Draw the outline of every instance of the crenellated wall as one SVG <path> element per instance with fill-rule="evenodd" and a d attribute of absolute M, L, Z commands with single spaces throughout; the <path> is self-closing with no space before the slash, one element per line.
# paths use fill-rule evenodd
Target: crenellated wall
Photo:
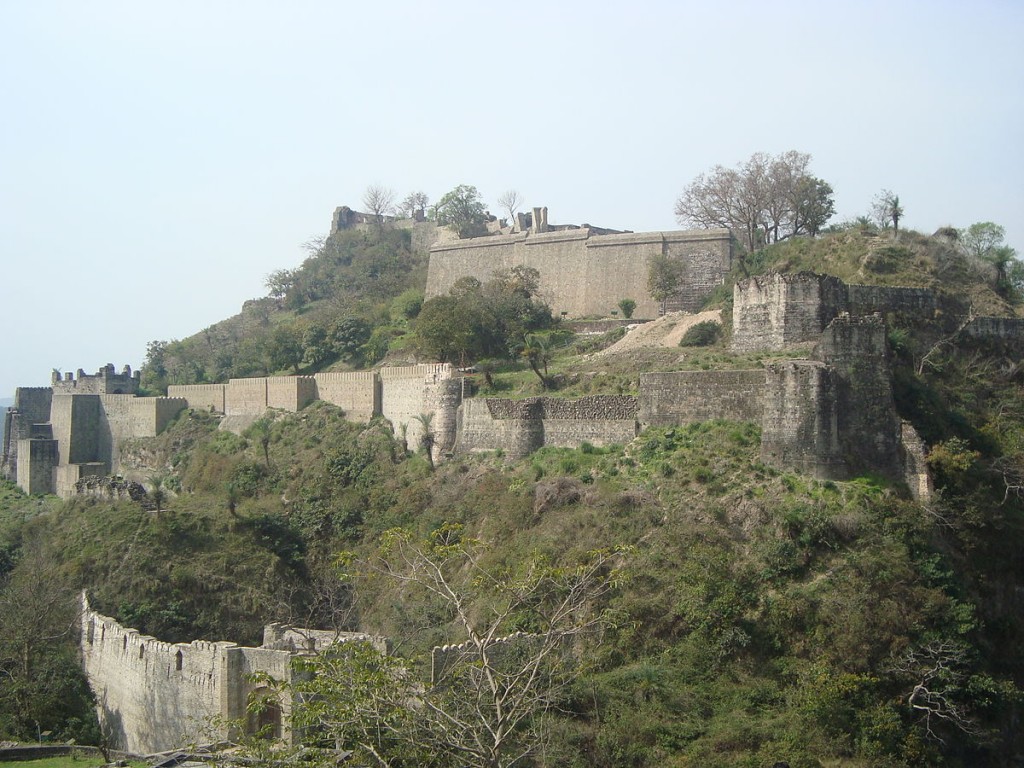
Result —
<path fill-rule="evenodd" d="M 380 413 L 380 392 L 379 379 L 373 371 L 361 371 L 359 372 L 331 372 L 314 374 L 317 398 L 341 408 L 349 420 L 359 422 L 369 421 L 375 414 Z"/>
<path fill-rule="evenodd" d="M 293 702 L 290 697 L 276 693 L 251 679 L 257 672 L 287 683 L 291 678 L 294 655 L 324 648 L 336 642 L 366 641 L 381 649 L 387 648 L 384 639 L 360 633 L 324 632 L 273 624 L 264 631 L 270 647 L 250 648 L 231 643 L 196 640 L 189 643 L 170 644 L 142 634 L 92 610 L 82 594 L 80 647 L 83 667 L 96 700 L 97 711 L 103 731 L 110 736 L 112 747 L 141 755 L 227 740 L 238 736 L 228 721 L 246 722 L 246 710 L 252 696 L 270 696 L 275 703 L 270 707 L 276 719 L 270 724 L 277 735 L 290 740 L 289 719 Z M 296 647 L 299 638 L 313 638 L 313 648 Z M 245 730 L 254 730 L 258 724 L 249 722 Z"/>

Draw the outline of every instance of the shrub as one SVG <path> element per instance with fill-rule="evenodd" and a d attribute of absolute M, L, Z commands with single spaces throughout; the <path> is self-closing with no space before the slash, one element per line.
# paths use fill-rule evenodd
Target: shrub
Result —
<path fill-rule="evenodd" d="M 684 347 L 700 347 L 713 345 L 719 338 L 721 334 L 721 325 L 713 321 L 705 321 L 694 325 L 687 330 L 680 341 L 679 346 Z"/>
<path fill-rule="evenodd" d="M 636 301 L 627 298 L 619 301 L 617 305 L 621 311 L 624 318 L 628 319 L 631 318 L 636 307 Z"/>

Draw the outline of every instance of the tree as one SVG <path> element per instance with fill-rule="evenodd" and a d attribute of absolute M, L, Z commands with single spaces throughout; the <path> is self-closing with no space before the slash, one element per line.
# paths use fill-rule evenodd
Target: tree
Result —
<path fill-rule="evenodd" d="M 366 190 L 362 199 L 368 213 L 372 214 L 378 227 L 382 229 L 386 216 L 394 214 L 394 204 L 395 194 L 392 189 L 378 185 L 371 185 Z"/>
<path fill-rule="evenodd" d="M 399 211 L 405 218 L 415 218 L 424 216 L 430 198 L 423 192 L 412 192 L 397 206 Z"/>
<path fill-rule="evenodd" d="M 622 313 L 624 318 L 629 319 L 631 318 L 636 307 L 636 300 L 626 298 L 619 301 L 617 305 L 619 309 Z"/>
<path fill-rule="evenodd" d="M 265 285 L 268 291 L 268 295 L 274 298 L 284 298 L 295 285 L 296 281 L 296 273 L 294 270 L 280 269 L 272 272 L 268 275 L 265 281 Z"/>
<path fill-rule="evenodd" d="M 479 193 L 475 187 L 470 185 L 460 185 L 444 195 L 432 209 L 432 216 L 440 225 L 450 227 L 462 238 L 476 236 L 483 233 L 487 215 Z"/>
<path fill-rule="evenodd" d="M 466 536 L 461 526 L 448 523 L 436 529 L 425 542 L 417 540 L 406 530 L 387 531 L 377 555 L 353 564 L 354 578 L 380 578 L 402 585 L 407 599 L 426 600 L 450 617 L 455 644 L 435 652 L 431 681 L 416 680 L 411 664 L 362 644 L 342 643 L 321 656 L 304 659 L 310 674 L 300 676 L 296 684 L 299 702 L 293 724 L 317 732 L 340 749 L 354 750 L 357 764 L 498 768 L 523 764 L 544 744 L 549 718 L 586 655 L 584 649 L 600 641 L 601 630 L 610 624 L 603 603 L 618 581 L 623 550 L 608 549 L 588 553 L 569 565 L 558 566 L 537 555 L 504 570 L 485 567 L 479 542 Z"/>
<path fill-rule="evenodd" d="M 273 367 L 282 369 L 292 368 L 296 376 L 299 372 L 299 367 L 304 357 L 303 330 L 298 324 L 289 322 L 277 325 L 271 333 L 267 343 L 267 352 L 270 363 Z"/>
<path fill-rule="evenodd" d="M 661 304 L 661 314 L 665 312 L 667 299 L 679 293 L 683 278 L 683 266 L 681 262 L 665 254 L 657 254 L 648 260 L 648 289 L 652 297 Z"/>
<path fill-rule="evenodd" d="M 899 221 L 903 217 L 904 211 L 900 203 L 898 195 L 889 190 L 883 190 L 875 197 L 872 207 L 872 216 L 881 228 L 886 229 L 892 224 L 894 236 L 898 236 Z"/>
<path fill-rule="evenodd" d="M 716 166 L 707 174 L 700 174 L 684 191 L 676 202 L 675 213 L 681 224 L 702 227 L 727 227 L 737 233 L 741 244 L 748 253 L 762 245 L 802 234 L 816 234 L 834 213 L 833 191 L 830 185 L 809 173 L 810 154 L 789 151 L 777 156 L 757 152 L 734 169 Z"/>
<path fill-rule="evenodd" d="M 435 467 L 432 453 L 436 438 L 432 428 L 434 413 L 421 413 L 413 418 L 420 424 L 422 430 L 420 438 L 420 446 L 423 451 L 431 469 Z"/>
<path fill-rule="evenodd" d="M 978 222 L 959 232 L 959 242 L 963 250 L 970 256 L 982 263 L 993 267 L 995 271 L 994 286 L 997 293 L 1008 299 L 1018 298 L 1024 285 L 1024 267 L 1016 258 L 1016 251 L 1004 243 L 1005 231 L 1003 227 L 992 222 Z"/>
<path fill-rule="evenodd" d="M 501 208 L 508 213 L 510 225 L 515 226 L 515 221 L 516 213 L 518 209 L 523 203 L 523 199 L 518 191 L 514 190 L 508 190 L 501 195 L 498 199 L 498 203 Z"/>

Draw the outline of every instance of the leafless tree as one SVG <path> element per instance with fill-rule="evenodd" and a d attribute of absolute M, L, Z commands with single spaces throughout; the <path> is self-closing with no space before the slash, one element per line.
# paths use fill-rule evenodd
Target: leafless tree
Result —
<path fill-rule="evenodd" d="M 816 234 L 834 212 L 831 186 L 809 173 L 810 154 L 790 151 L 776 156 L 757 152 L 734 169 L 716 166 L 707 174 L 700 174 L 684 191 L 675 204 L 675 214 L 680 224 L 701 227 L 728 227 L 736 233 L 744 249 L 749 252 L 766 243 L 776 242 L 799 234 Z"/>
<path fill-rule="evenodd" d="M 965 680 L 966 652 L 964 646 L 948 641 L 934 641 L 921 648 L 909 650 L 892 664 L 892 671 L 908 680 L 911 687 L 905 698 L 907 706 L 920 715 L 927 737 L 945 743 L 935 730 L 940 723 L 944 723 L 968 734 L 979 734 L 979 728 L 965 706 L 957 697 L 957 690 Z"/>
<path fill-rule="evenodd" d="M 362 199 L 367 212 L 373 215 L 378 226 L 382 226 L 386 216 L 393 215 L 394 209 L 395 194 L 392 189 L 379 185 L 370 185 L 366 190 Z"/>
<path fill-rule="evenodd" d="M 500 207 L 508 213 L 509 221 L 509 225 L 514 225 L 516 212 L 523 203 L 523 199 L 517 190 L 511 189 L 502 194 L 497 201 Z"/>
<path fill-rule="evenodd" d="M 458 644 L 441 649 L 429 682 L 415 680 L 412 667 L 397 656 L 382 655 L 363 645 L 346 643 L 317 661 L 299 692 L 305 704 L 297 711 L 298 724 L 313 727 L 345 749 L 354 749 L 359 758 L 375 765 L 418 764 L 417 757 L 427 754 L 434 765 L 504 768 L 522 764 L 544 744 L 548 715 L 572 680 L 578 664 L 577 643 L 596 642 L 607 621 L 601 602 L 616 583 L 622 550 L 595 551 L 570 567 L 557 567 L 538 557 L 509 570 L 486 567 L 479 543 L 465 536 L 461 526 L 449 524 L 437 529 L 426 542 L 414 539 L 407 531 L 388 531 L 378 556 L 352 564 L 368 578 L 398 582 L 409 600 L 419 597 L 436 603 L 452 621 Z M 531 633 L 516 632 L 516 622 L 529 616 Z"/>

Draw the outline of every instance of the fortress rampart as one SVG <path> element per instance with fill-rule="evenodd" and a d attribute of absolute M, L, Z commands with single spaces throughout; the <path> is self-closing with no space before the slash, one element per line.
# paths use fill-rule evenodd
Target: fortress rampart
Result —
<path fill-rule="evenodd" d="M 465 397 L 465 381 L 447 364 L 418 365 L 349 373 L 325 373 L 312 376 L 234 379 L 226 384 L 170 386 L 168 398 L 138 398 L 128 394 L 91 394 L 60 388 L 21 388 L 5 418 L 4 471 L 28 492 L 70 494 L 118 470 L 120 443 L 127 438 L 155 436 L 185 407 L 208 409 L 231 417 L 258 418 L 270 407 L 296 412 L 317 398 L 340 406 L 354 422 L 382 415 L 411 450 L 420 448 L 426 421 L 433 435 L 433 456 L 499 450 L 512 459 L 524 456 L 543 446 L 576 447 L 585 442 L 600 446 L 628 442 L 647 425 L 667 426 L 716 419 L 754 421 L 762 426 L 762 459 L 769 464 L 823 478 L 842 479 L 867 471 L 905 479 L 913 489 L 926 488 L 925 447 L 910 426 L 899 421 L 892 393 L 886 322 L 896 322 L 927 340 L 930 334 L 1024 352 L 1024 319 L 972 317 L 960 301 L 925 289 L 848 286 L 834 277 L 805 273 L 796 275 L 767 274 L 740 282 L 734 290 L 733 350 L 792 349 L 812 358 L 777 362 L 757 370 L 658 372 L 641 374 L 637 396 L 596 396 L 573 399 L 542 397 L 522 400 Z M 545 234 L 580 238 L 578 229 Z M 108 366 L 91 381 L 111 381 Z"/>
<path fill-rule="evenodd" d="M 565 312 L 568 317 L 607 316 L 623 298 L 637 301 L 635 316 L 639 318 L 655 318 L 661 309 L 647 291 L 648 262 L 654 255 L 665 255 L 678 260 L 683 266 L 684 277 L 682 291 L 666 307 L 671 310 L 697 311 L 710 293 L 722 283 L 732 264 L 732 237 L 728 229 L 633 233 L 599 234 L 597 229 L 584 228 L 542 232 L 530 231 L 435 243 L 431 248 L 426 291 L 427 298 L 445 294 L 460 278 L 473 277 L 485 283 L 496 272 L 518 266 L 534 267 L 540 274 L 539 296 L 550 305 L 556 315 Z"/>
<path fill-rule="evenodd" d="M 81 651 L 83 667 L 95 696 L 100 725 L 110 737 L 112 747 L 135 753 L 144 754 L 232 739 L 238 735 L 228 721 L 246 722 L 248 732 L 268 725 L 276 736 L 291 739 L 288 723 L 293 701 L 251 680 L 253 673 L 263 673 L 283 682 L 291 681 L 293 657 L 297 654 L 319 651 L 336 642 L 365 641 L 384 651 L 387 643 L 381 638 L 360 633 L 343 633 L 297 628 L 272 623 L 265 628 L 264 645 L 259 648 L 243 647 L 231 642 L 212 642 L 197 640 L 187 643 L 170 644 L 142 634 L 92 610 L 83 593 L 81 611 Z M 247 719 L 246 709 L 253 697 L 269 697 L 261 720 Z"/>

